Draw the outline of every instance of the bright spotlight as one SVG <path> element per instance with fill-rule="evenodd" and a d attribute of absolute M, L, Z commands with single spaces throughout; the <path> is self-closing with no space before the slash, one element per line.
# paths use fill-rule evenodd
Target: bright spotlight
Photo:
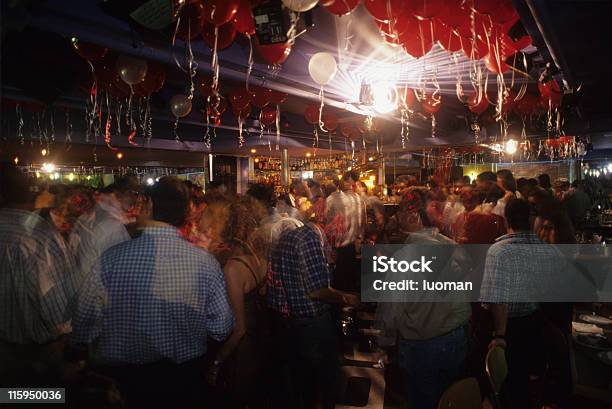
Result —
<path fill-rule="evenodd" d="M 373 98 L 373 107 L 375 111 L 381 114 L 385 114 L 390 112 L 396 109 L 397 107 L 398 96 L 397 91 L 393 84 L 389 82 L 380 82 L 372 85 L 371 89 Z"/>
<path fill-rule="evenodd" d="M 42 170 L 47 173 L 51 173 L 55 171 L 56 168 L 54 164 L 52 163 L 43 163 L 42 166 Z"/>
<path fill-rule="evenodd" d="M 153 178 L 148 178 L 147 181 L 147 185 L 151 186 L 155 183 L 154 182 Z"/>
<path fill-rule="evenodd" d="M 516 140 L 512 139 L 511 139 L 507 141 L 505 145 L 505 152 L 508 154 L 512 155 L 517 152 L 518 147 L 518 143 Z"/>

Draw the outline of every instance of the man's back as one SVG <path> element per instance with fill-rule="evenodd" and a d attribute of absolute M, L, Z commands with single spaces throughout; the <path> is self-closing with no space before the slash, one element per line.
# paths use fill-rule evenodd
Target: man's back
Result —
<path fill-rule="evenodd" d="M 79 301 L 79 307 L 74 322 L 74 342 L 90 342 L 99 336 L 96 358 L 106 363 L 141 363 L 154 362 L 167 359 L 179 363 L 204 355 L 206 348 L 206 336 L 221 340 L 230 333 L 233 325 L 233 316 L 228 301 L 223 274 L 217 261 L 209 254 L 183 240 L 174 227 L 150 227 L 145 229 L 141 237 L 115 246 L 104 253 L 96 267 L 100 271 L 90 275 Z"/>
<path fill-rule="evenodd" d="M 332 193 L 326 200 L 326 216 L 328 225 L 336 225 L 339 231 L 339 237 L 335 237 L 335 247 L 343 247 L 355 242 L 355 241 L 363 231 L 365 224 L 365 205 L 359 195 L 351 191 L 341 191 Z"/>

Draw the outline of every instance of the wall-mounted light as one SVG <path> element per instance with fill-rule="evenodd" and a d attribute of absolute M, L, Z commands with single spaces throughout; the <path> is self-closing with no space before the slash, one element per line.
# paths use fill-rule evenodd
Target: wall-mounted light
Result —
<path fill-rule="evenodd" d="M 255 154 L 256 153 L 256 149 L 255 148 L 251 148 L 250 151 L 251 154 Z"/>
<path fill-rule="evenodd" d="M 124 156 L 122 152 L 118 152 L 116 155 L 117 159 L 121 160 L 123 157 Z"/>

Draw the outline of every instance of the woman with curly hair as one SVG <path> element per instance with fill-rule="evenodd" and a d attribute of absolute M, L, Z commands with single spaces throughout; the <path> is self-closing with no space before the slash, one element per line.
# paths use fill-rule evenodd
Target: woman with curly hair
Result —
<path fill-rule="evenodd" d="M 238 197 L 226 205 L 227 218 L 219 235 L 230 254 L 224 266 L 224 272 L 229 296 L 235 317 L 234 331 L 217 352 L 209 372 L 211 380 L 216 380 L 219 373 L 219 383 L 243 401 L 238 404 L 244 406 L 258 395 L 258 375 L 261 371 L 263 347 L 262 340 L 262 309 L 259 302 L 266 280 L 268 267 L 267 254 L 267 241 L 260 225 L 266 214 L 266 209 L 255 199 L 247 195 Z"/>

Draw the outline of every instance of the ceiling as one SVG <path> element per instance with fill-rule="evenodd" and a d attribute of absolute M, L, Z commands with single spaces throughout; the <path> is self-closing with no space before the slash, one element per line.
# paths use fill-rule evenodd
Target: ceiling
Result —
<path fill-rule="evenodd" d="M 20 133 L 41 144 L 52 136 L 58 143 L 66 139 L 68 123 L 72 141 L 85 143 L 85 102 L 92 69 L 71 48 L 70 37 L 108 47 L 113 53 L 132 55 L 163 64 L 167 74 L 166 85 L 150 99 L 153 122 L 153 138 L 148 143 L 138 135 L 134 140 L 143 147 L 204 152 L 209 150 L 203 142 L 205 127 L 202 112 L 203 100 L 197 93 L 192 113 L 180 121 L 176 132 L 168 103 L 173 95 L 186 92 L 189 85 L 188 75 L 177 67 L 176 61 L 184 63 L 185 45 L 179 40 L 172 46 L 170 29 L 154 32 L 143 29 L 127 18 L 114 16 L 105 11 L 119 0 L 99 1 L 65 0 L 14 0 L 2 3 L 2 94 L 3 98 L 2 139 L 19 140 L 19 118 L 15 113 L 14 101 L 21 101 L 24 123 Z M 513 0 L 525 29 L 532 37 L 534 44 L 528 51 L 534 72 L 549 62 L 560 67 L 554 73 L 571 89 L 581 88 L 579 92 L 566 94 L 565 130 L 569 134 L 592 135 L 596 149 L 612 148 L 608 135 L 612 135 L 611 84 L 607 79 L 612 53 L 604 32 L 612 4 L 604 1 Z M 339 18 L 318 7 L 308 14 L 313 26 L 297 39 L 290 56 L 279 71 L 274 73 L 264 64 L 255 62 L 250 84 L 261 85 L 291 94 L 281 107 L 281 134 L 279 146 L 289 148 L 291 154 L 300 154 L 314 146 L 313 126 L 306 123 L 303 114 L 307 104 L 319 104 L 319 88 L 310 78 L 307 67 L 310 56 L 319 51 L 333 52 L 340 64 L 341 71 L 325 90 L 325 105 L 337 113 L 340 122 L 355 121 L 357 117 L 350 112 L 355 79 L 351 75 L 367 64 L 397 60 L 396 51 L 380 47 L 378 28 L 362 4 L 348 17 Z M 415 74 L 425 69 L 436 70 L 444 97 L 443 108 L 437 116 L 436 137 L 432 138 L 431 121 L 416 114 L 411 121 L 409 149 L 450 144 L 470 144 L 474 137 L 468 130 L 467 109 L 455 96 L 455 69 L 468 70 L 468 59 L 460 58 L 456 65 L 438 45 L 423 59 L 403 58 L 399 60 L 409 85 L 416 81 Z M 212 143 L 213 152 L 246 155 L 253 146 L 277 155 L 275 131 L 262 133 L 255 115 L 245 124 L 248 131 L 243 148 L 238 145 L 238 120 L 229 112 L 225 112 Z M 227 49 L 219 52 L 221 89 L 223 93 L 244 87 L 249 53 L 249 43 L 243 36 Z M 402 150 L 399 140 L 400 124 L 397 114 L 383 117 L 385 143 L 389 149 Z M 191 43 L 199 75 L 210 75 L 211 50 L 200 39 Z M 336 134 L 331 136 L 333 152 L 341 152 L 347 149 L 345 138 Z M 129 146 L 125 130 L 112 136 L 112 145 Z M 321 150 L 330 150 L 329 135 L 319 131 L 318 145 Z M 530 123 L 527 130 L 530 135 L 544 134 L 541 123 Z M 141 0 L 122 0 L 122 6 L 129 8 L 145 1 Z M 496 135 L 497 125 L 486 125 L 484 135 Z M 515 119 L 510 125 L 511 132 L 520 132 L 521 122 Z M 87 143 L 104 145 L 103 138 L 90 137 Z M 51 104 L 47 113 L 40 113 L 39 102 Z M 533 76 L 528 89 L 537 89 Z M 346 39 L 350 38 L 349 51 L 345 51 Z M 54 120 L 52 132 L 50 126 L 51 116 Z M 375 150 L 374 142 L 367 147 Z"/>

